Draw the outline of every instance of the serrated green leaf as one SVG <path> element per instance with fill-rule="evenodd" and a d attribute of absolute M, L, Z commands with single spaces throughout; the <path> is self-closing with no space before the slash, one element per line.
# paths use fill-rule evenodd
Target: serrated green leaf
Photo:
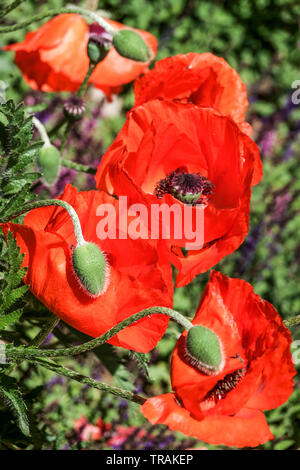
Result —
<path fill-rule="evenodd" d="M 3 299 L 3 303 L 1 307 L 1 310 L 5 311 L 12 307 L 17 301 L 23 297 L 28 290 L 28 286 L 24 285 L 12 290 L 8 293 L 5 296 L 5 290 L 4 292 Z"/>
<path fill-rule="evenodd" d="M 11 232 L 9 231 L 6 238 L 7 244 L 8 272 L 4 278 L 5 284 L 0 295 L 0 331 L 18 321 L 22 313 L 22 309 L 18 304 L 18 308 L 15 309 L 15 304 L 19 303 L 22 298 L 28 290 L 28 286 L 20 284 L 26 272 L 26 268 L 21 268 L 24 256 L 21 252 Z"/>
<path fill-rule="evenodd" d="M 16 380 L 1 373 L 0 378 L 0 396 L 6 405 L 11 409 L 13 413 L 16 417 L 18 425 L 23 434 L 30 437 L 30 431 L 28 418 L 27 413 L 27 408 L 22 396 L 21 392 L 17 385 Z"/>
<path fill-rule="evenodd" d="M 12 312 L 3 316 L 0 316 L 0 330 L 2 330 L 18 321 L 22 314 L 22 309 L 20 309 Z"/>

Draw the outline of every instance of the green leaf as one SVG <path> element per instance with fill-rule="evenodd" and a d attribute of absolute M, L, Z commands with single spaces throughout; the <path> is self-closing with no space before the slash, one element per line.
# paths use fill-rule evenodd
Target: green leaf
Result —
<path fill-rule="evenodd" d="M 20 303 L 22 301 L 22 297 L 28 292 L 28 286 L 20 284 L 26 272 L 26 268 L 21 268 L 24 255 L 20 253 L 20 250 L 11 232 L 9 231 L 6 238 L 7 244 L 7 248 L 8 268 L 2 283 L 4 285 L 0 294 L 0 330 L 2 330 L 18 321 L 22 313 L 22 309 Z"/>
<path fill-rule="evenodd" d="M 29 200 L 33 198 L 31 191 L 32 183 L 38 179 L 40 175 L 36 172 L 32 172 L 32 168 L 35 163 L 39 145 L 32 148 L 31 143 L 33 132 L 32 116 L 28 117 L 23 104 L 15 105 L 11 99 L 5 103 L 0 103 L 0 150 L 1 154 L 0 167 L 0 221 L 7 218 L 11 215 L 16 212 Z"/>
<path fill-rule="evenodd" d="M 4 316 L 0 316 L 0 330 L 2 330 L 18 321 L 22 314 L 22 310 L 20 309 L 18 310 L 16 310 Z"/>
<path fill-rule="evenodd" d="M 276 444 L 275 443 L 274 450 L 285 450 L 292 446 L 295 442 L 294 440 L 288 439 L 286 440 L 284 440 Z"/>
<path fill-rule="evenodd" d="M 17 385 L 16 380 L 1 373 L 0 378 L 0 397 L 3 401 L 11 410 L 16 417 L 18 425 L 23 434 L 30 437 L 30 431 L 26 405 L 22 397 L 22 395 Z"/>

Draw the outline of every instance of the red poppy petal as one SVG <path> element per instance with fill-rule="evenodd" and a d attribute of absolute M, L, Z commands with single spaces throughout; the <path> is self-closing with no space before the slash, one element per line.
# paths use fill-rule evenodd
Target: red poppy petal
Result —
<path fill-rule="evenodd" d="M 164 424 L 174 431 L 179 431 L 187 435 L 215 445 L 224 445 L 232 447 L 255 447 L 266 442 L 274 437 L 270 431 L 265 418 L 262 412 L 254 410 L 244 409 L 234 416 L 211 416 L 199 421 L 191 417 L 190 413 L 185 409 L 177 405 L 174 394 L 167 394 L 148 399 L 141 407 L 141 410 L 145 417 L 153 424 Z"/>
<path fill-rule="evenodd" d="M 61 14 L 50 20 L 36 31 L 27 34 L 23 42 L 4 47 L 5 50 L 16 50 L 15 62 L 21 70 L 26 81 L 33 88 L 48 92 L 59 91 L 77 91 L 87 72 L 89 62 L 87 54 L 87 47 L 89 27 L 83 18 L 76 14 Z M 122 57 L 112 48 L 104 60 L 98 64 L 89 81 L 102 90 L 110 97 L 112 93 L 121 91 L 120 86 L 133 80 L 142 73 L 147 71 L 149 62 L 145 63 L 136 62 Z M 157 39 L 148 32 L 135 29 L 144 39 L 152 51 L 152 59 L 157 51 Z M 106 19 L 107 22 L 117 29 L 127 28 L 126 26 Z"/>
<path fill-rule="evenodd" d="M 173 290 L 171 268 L 164 248 L 159 241 L 99 239 L 97 233 L 97 224 L 99 220 L 96 207 L 105 202 L 117 207 L 117 200 L 97 191 L 78 192 L 75 188 L 68 186 L 61 198 L 70 203 L 78 213 L 85 239 L 96 243 L 106 254 L 110 267 L 110 280 L 107 291 L 96 298 L 90 297 L 80 286 L 75 276 L 71 263 L 71 244 L 75 245 L 74 229 L 69 215 L 64 209 L 56 207 L 34 209 L 24 219 L 25 225 L 9 224 L 5 226 L 4 230 L 11 228 L 22 251 L 26 255 L 24 261 L 29 268 L 25 279 L 34 295 L 40 299 L 51 311 L 75 328 L 94 337 L 99 336 L 126 318 L 139 311 L 154 306 L 162 306 L 171 307 Z M 169 318 L 164 315 L 152 315 L 129 327 L 110 340 L 112 344 L 142 352 L 147 352 L 155 347 L 168 325 Z"/>
<path fill-rule="evenodd" d="M 197 105 L 208 106 L 217 110 L 222 114 L 230 116 L 249 134 L 252 127 L 248 125 L 244 126 L 245 113 L 248 105 L 247 94 L 245 86 L 242 82 L 238 74 L 225 60 L 210 53 L 189 53 L 184 55 L 180 54 L 156 62 L 154 69 L 144 76 L 139 79 L 135 82 L 135 89 L 136 107 L 148 101 L 156 98 L 165 99 L 187 100 Z"/>

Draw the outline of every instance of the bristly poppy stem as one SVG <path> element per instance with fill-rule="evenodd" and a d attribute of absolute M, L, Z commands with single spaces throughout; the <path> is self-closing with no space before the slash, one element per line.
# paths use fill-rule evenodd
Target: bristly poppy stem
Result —
<path fill-rule="evenodd" d="M 163 314 L 170 317 L 176 321 L 187 330 L 190 330 L 193 326 L 191 322 L 178 312 L 166 307 L 151 307 L 135 314 L 124 320 L 118 324 L 101 336 L 85 343 L 81 345 L 68 348 L 54 349 L 46 349 L 40 350 L 28 348 L 25 348 L 21 350 L 13 347 L 7 348 L 6 354 L 7 358 L 16 359 L 23 358 L 24 360 L 43 357 L 59 357 L 70 356 L 79 354 L 90 351 L 108 341 L 115 335 L 128 326 L 129 326 L 141 319 L 154 314 Z"/>
<path fill-rule="evenodd" d="M 17 24 L 0 28 L 0 33 L 7 33 L 22 29 L 30 25 L 35 22 L 39 21 L 45 18 L 65 13 L 76 13 L 80 15 L 84 16 L 90 19 L 94 22 L 96 22 L 101 26 L 109 33 L 113 35 L 115 33 L 115 29 L 107 22 L 101 17 L 100 17 L 95 13 L 80 7 L 74 6 L 64 8 L 49 10 L 49 11 L 32 17 L 28 20 L 26 20 Z"/>
<path fill-rule="evenodd" d="M 0 18 L 4 17 L 5 16 L 20 5 L 20 4 L 24 2 L 26 0 L 15 0 L 5 8 L 4 9 L 1 13 L 0 11 Z"/>
<path fill-rule="evenodd" d="M 52 316 L 46 324 L 40 331 L 33 339 L 30 343 L 31 348 L 32 346 L 37 347 L 41 346 L 48 336 L 52 333 L 53 329 L 57 326 L 60 320 L 59 318 L 54 315 L 52 315 Z"/>
<path fill-rule="evenodd" d="M 67 121 L 64 133 L 62 139 L 61 145 L 60 147 L 60 151 L 61 155 L 63 154 L 70 132 L 73 126 L 74 122 L 70 121 Z M 65 122 L 65 119 L 64 120 Z"/>
<path fill-rule="evenodd" d="M 36 128 L 37 128 L 41 138 L 46 146 L 51 146 L 51 143 L 46 130 L 43 124 L 37 118 L 33 116 L 32 121 Z"/>
<path fill-rule="evenodd" d="M 129 391 L 122 389 L 118 387 L 112 386 L 102 382 L 99 382 L 89 377 L 83 375 L 61 365 L 47 359 L 42 358 L 38 358 L 31 361 L 44 367 L 58 374 L 72 379 L 104 392 L 112 393 L 112 394 L 122 398 L 136 403 L 142 405 L 146 400 L 146 398 Z"/>
<path fill-rule="evenodd" d="M 80 86 L 79 91 L 78 89 L 77 95 L 80 99 L 83 96 L 87 88 L 89 79 L 95 67 L 95 65 L 91 63 L 90 62 L 88 69 L 88 70 L 83 81 Z M 60 149 L 61 155 L 63 152 L 65 147 L 70 133 L 73 126 L 74 122 L 73 120 L 69 120 L 67 123 L 62 140 L 61 146 Z"/>
<path fill-rule="evenodd" d="M 61 165 L 68 168 L 71 168 L 77 171 L 82 172 L 89 174 L 95 175 L 97 171 L 97 169 L 92 167 L 74 162 L 70 160 L 62 159 L 61 161 Z"/>
<path fill-rule="evenodd" d="M 76 239 L 78 246 L 83 246 L 86 242 L 83 236 L 80 221 L 76 212 L 72 206 L 68 202 L 57 199 L 52 200 L 47 200 L 37 201 L 30 203 L 26 204 L 19 212 L 10 216 L 6 219 L 1 222 L 6 223 L 15 218 L 25 213 L 37 208 L 51 206 L 59 206 L 64 208 L 69 214 L 72 220 Z"/>
<path fill-rule="evenodd" d="M 88 83 L 90 77 L 95 67 L 95 64 L 89 63 L 89 67 L 86 75 L 77 93 L 77 96 L 81 98 L 84 94 L 86 90 Z"/>
<path fill-rule="evenodd" d="M 283 321 L 284 325 L 288 328 L 292 328 L 290 327 L 300 324 L 300 315 L 297 315 L 297 316 L 289 318 Z"/>

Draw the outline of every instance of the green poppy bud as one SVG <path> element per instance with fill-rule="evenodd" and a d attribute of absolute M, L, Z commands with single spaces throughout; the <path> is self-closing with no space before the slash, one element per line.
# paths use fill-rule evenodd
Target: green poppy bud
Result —
<path fill-rule="evenodd" d="M 224 366 L 222 347 L 219 339 L 214 332 L 204 326 L 196 325 L 189 330 L 186 339 L 186 356 L 193 366 L 199 369 L 203 374 L 212 375 L 220 372 Z"/>
<path fill-rule="evenodd" d="M 109 51 L 109 46 L 103 45 L 100 44 L 91 40 L 89 40 L 87 47 L 87 53 L 90 60 L 92 64 L 97 64 L 104 59 Z"/>
<path fill-rule="evenodd" d="M 144 40 L 139 34 L 134 31 L 127 29 L 123 29 L 115 33 L 113 37 L 113 45 L 118 53 L 122 56 L 133 60 L 142 62 L 146 62 L 150 60 L 152 56 L 150 49 Z"/>
<path fill-rule="evenodd" d="M 93 297 L 97 297 L 101 294 L 105 292 L 108 282 L 108 265 L 104 254 L 95 243 L 88 242 L 82 245 L 78 245 L 73 251 L 72 256 L 72 262 L 75 273 L 80 283 L 87 293 Z"/>
<path fill-rule="evenodd" d="M 87 53 L 91 63 L 93 64 L 97 64 L 103 60 L 106 56 L 110 49 L 112 44 L 112 35 L 106 31 L 103 27 L 96 23 L 94 23 L 89 26 L 89 39 L 87 47 Z"/>
<path fill-rule="evenodd" d="M 52 185 L 56 180 L 58 176 L 60 167 L 60 154 L 58 149 L 53 145 L 45 144 L 41 149 L 38 156 L 37 161 L 37 165 L 43 176 L 45 181 L 48 185 Z"/>

